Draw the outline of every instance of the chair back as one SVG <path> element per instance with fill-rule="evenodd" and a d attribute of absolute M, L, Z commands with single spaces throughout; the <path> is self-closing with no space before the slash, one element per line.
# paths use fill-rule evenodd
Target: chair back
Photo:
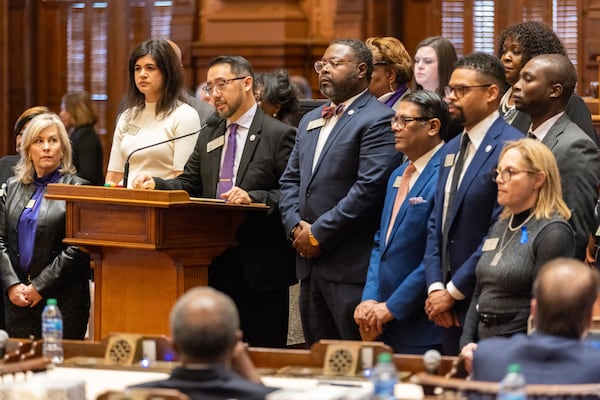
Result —
<path fill-rule="evenodd" d="M 421 385 L 426 396 L 432 395 L 442 397 L 445 399 L 451 398 L 455 399 L 462 398 L 488 400 L 495 400 L 500 387 L 499 383 L 493 382 L 475 381 L 444 377 L 425 373 L 418 373 L 411 378 L 412 382 Z M 594 400 L 600 399 L 600 384 L 528 384 L 526 390 L 528 399 L 537 399 L 541 400 L 558 399 L 569 399 L 582 398 Z"/>
<path fill-rule="evenodd" d="M 129 389 L 126 389 L 122 391 L 109 391 L 102 394 L 97 397 L 96 400 L 190 400 L 189 396 L 177 390 L 173 389 L 147 388 L 133 388 Z"/>

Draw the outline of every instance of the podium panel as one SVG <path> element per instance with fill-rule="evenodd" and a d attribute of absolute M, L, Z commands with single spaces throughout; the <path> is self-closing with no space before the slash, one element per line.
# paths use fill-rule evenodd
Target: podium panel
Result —
<path fill-rule="evenodd" d="M 46 195 L 48 199 L 66 201 L 66 243 L 77 245 L 90 253 L 95 282 L 94 301 L 93 339 L 99 340 L 115 332 L 169 335 L 168 315 L 173 304 L 188 288 L 207 284 L 208 268 L 213 258 L 235 242 L 236 231 L 248 212 L 265 212 L 269 208 L 263 204 L 254 204 L 246 206 L 228 204 L 210 199 L 191 200 L 185 191 L 152 191 L 56 184 L 50 184 Z"/>

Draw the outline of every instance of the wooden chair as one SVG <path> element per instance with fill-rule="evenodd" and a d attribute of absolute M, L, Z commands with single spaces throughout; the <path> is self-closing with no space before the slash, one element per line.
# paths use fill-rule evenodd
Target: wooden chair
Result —
<path fill-rule="evenodd" d="M 426 396 L 431 396 L 442 397 L 445 399 L 453 398 L 488 399 L 492 400 L 496 398 L 499 388 L 499 383 L 493 382 L 473 381 L 454 378 L 450 378 L 424 373 L 418 373 L 411 378 L 412 382 L 422 386 Z M 600 384 L 578 384 L 556 385 L 531 384 L 527 386 L 527 399 L 575 399 L 579 398 L 594 399 L 600 399 Z"/>
<path fill-rule="evenodd" d="M 50 360 L 46 358 L 40 357 L 35 358 L 31 358 L 23 361 L 18 361 L 7 363 L 0 364 L 0 376 L 10 374 L 14 374 L 24 372 L 38 372 L 46 370 L 48 365 L 50 364 Z"/>
<path fill-rule="evenodd" d="M 102 394 L 95 399 L 97 400 L 190 400 L 189 396 L 186 395 L 177 390 L 173 389 L 143 388 L 133 388 L 131 389 L 126 389 L 123 391 L 109 391 Z"/>

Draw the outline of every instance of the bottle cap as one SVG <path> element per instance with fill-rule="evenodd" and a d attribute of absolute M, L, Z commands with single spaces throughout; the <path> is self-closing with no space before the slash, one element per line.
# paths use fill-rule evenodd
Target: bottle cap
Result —
<path fill-rule="evenodd" d="M 390 363 L 392 360 L 392 354 L 390 353 L 385 352 L 379 354 L 377 360 L 382 363 Z"/>
<path fill-rule="evenodd" d="M 48 298 L 46 304 L 49 305 L 57 305 L 57 299 L 53 298 Z"/>
<path fill-rule="evenodd" d="M 507 368 L 507 372 L 510 373 L 517 373 L 521 372 L 521 369 L 520 364 L 514 363 L 512 364 L 510 364 Z"/>

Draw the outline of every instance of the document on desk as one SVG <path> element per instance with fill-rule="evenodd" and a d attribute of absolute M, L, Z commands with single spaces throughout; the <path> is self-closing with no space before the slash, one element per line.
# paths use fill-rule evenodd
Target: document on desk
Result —
<path fill-rule="evenodd" d="M 263 377 L 262 379 L 264 384 L 271 387 L 276 387 L 281 389 L 267 395 L 266 400 L 337 400 L 341 399 L 352 400 L 371 400 L 373 393 L 372 383 L 364 381 L 328 380 L 297 378 Z"/>

